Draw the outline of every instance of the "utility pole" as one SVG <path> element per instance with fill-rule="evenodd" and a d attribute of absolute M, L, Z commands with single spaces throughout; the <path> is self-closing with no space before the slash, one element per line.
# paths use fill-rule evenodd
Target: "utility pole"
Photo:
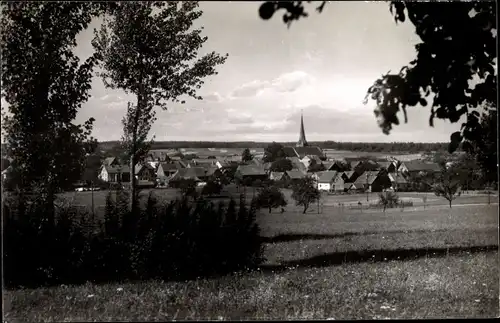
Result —
<path fill-rule="evenodd" d="M 369 174 L 367 172 L 366 177 L 366 188 L 367 198 L 367 202 L 369 202 L 369 189 L 368 178 Z"/>

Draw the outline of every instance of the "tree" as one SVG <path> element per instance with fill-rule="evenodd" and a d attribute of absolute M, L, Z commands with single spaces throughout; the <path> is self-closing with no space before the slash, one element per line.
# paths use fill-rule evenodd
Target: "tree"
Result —
<path fill-rule="evenodd" d="M 214 180 L 209 180 L 203 187 L 201 194 L 204 195 L 209 195 L 209 196 L 213 195 L 217 195 L 221 193 L 222 189 L 222 184 Z"/>
<path fill-rule="evenodd" d="M 196 182 L 194 179 L 188 178 L 190 179 L 181 179 L 179 184 L 179 188 L 183 197 L 191 197 L 196 200 L 198 193 L 197 195 L 196 186 Z"/>
<path fill-rule="evenodd" d="M 479 126 L 481 129 L 479 140 L 473 141 L 465 141 L 463 144 L 463 149 L 469 154 L 474 157 L 476 161 L 479 165 L 482 173 L 483 182 L 488 183 L 498 183 L 498 173 L 497 156 L 498 152 L 497 113 L 496 108 L 493 108 L 481 116 Z"/>
<path fill-rule="evenodd" d="M 8 104 L 7 111 L 3 116 L 2 130 L 5 132 L 9 156 L 13 158 L 12 166 L 19 180 L 18 185 L 21 190 L 36 190 L 49 208 L 53 206 L 54 195 L 57 191 L 70 188 L 72 184 L 80 179 L 84 170 L 85 157 L 96 148 L 96 142 L 91 136 L 93 118 L 88 119 L 83 125 L 73 123 L 78 111 L 89 96 L 93 69 L 96 62 L 96 56 L 92 55 L 82 63 L 73 52 L 76 42 L 76 35 L 87 28 L 92 19 L 107 10 L 109 4 L 77 2 L 66 3 L 56 2 L 41 3 L 27 2 L 2 2 L 1 9 L 2 40 L 1 44 L 2 58 L 2 96 Z"/>
<path fill-rule="evenodd" d="M 246 147 L 243 151 L 242 156 L 242 162 L 246 163 L 247 162 L 252 161 L 254 157 L 250 152 L 251 151 L 247 148 Z"/>
<path fill-rule="evenodd" d="M 460 181 L 456 177 L 457 174 L 452 170 L 447 170 L 439 177 L 439 181 L 433 185 L 433 190 L 436 196 L 440 197 L 441 196 L 449 201 L 449 207 L 452 208 L 452 201 L 458 197 L 459 197 L 461 193 L 460 188 Z"/>
<path fill-rule="evenodd" d="M 126 119 L 127 136 L 129 136 L 129 145 L 131 188 L 131 197 L 135 196 L 136 185 L 135 180 L 135 165 L 141 156 L 141 146 L 144 142 L 149 128 L 154 121 L 153 107 L 158 106 L 166 110 L 167 102 L 181 102 L 180 97 L 184 95 L 198 99 L 202 98 L 195 93 L 203 84 L 203 78 L 217 74 L 215 67 L 224 63 L 227 57 L 212 52 L 196 60 L 198 51 L 207 40 L 207 36 L 202 38 L 200 29 L 192 29 L 193 22 L 202 15 L 202 11 L 197 10 L 198 2 L 123 2 L 117 4 L 112 17 L 105 20 L 100 31 L 95 33 L 95 37 L 92 43 L 101 60 L 103 71 L 99 74 L 108 88 L 118 88 L 131 93 L 137 98 L 137 103 L 129 106 Z M 133 197 L 130 202 L 131 211 L 136 210 L 136 202 Z"/>
<path fill-rule="evenodd" d="M 398 111 L 403 110 L 405 124 L 407 121 L 406 108 L 418 106 L 425 107 L 429 105 L 430 113 L 429 123 L 432 128 L 434 118 L 447 119 L 452 122 L 458 122 L 463 115 L 467 115 L 467 121 L 463 123 L 461 131 L 450 134 L 449 152 L 456 150 L 463 139 L 474 142 L 479 142 L 482 130 L 478 125 L 478 108 L 484 103 L 495 103 L 497 98 L 495 61 L 497 56 L 496 49 L 496 3 L 492 1 L 460 2 L 433 2 L 391 1 L 389 5 L 390 12 L 394 15 L 395 22 L 404 23 L 407 17 L 414 26 L 421 42 L 416 45 L 417 57 L 398 72 L 385 74 L 368 89 L 365 104 L 370 98 L 376 102 L 375 114 L 384 133 L 389 134 L 393 125 L 399 125 Z M 259 13 L 263 19 L 270 19 L 277 10 L 285 9 L 283 20 L 290 26 L 292 21 L 308 15 L 304 8 L 303 1 L 267 1 L 260 6 Z M 469 83 L 474 77 L 480 80 L 474 87 L 470 87 Z M 321 13 L 326 3 L 324 0 L 316 9 Z M 429 100 L 431 93 L 435 98 Z"/>
<path fill-rule="evenodd" d="M 271 214 L 273 208 L 284 207 L 288 204 L 287 203 L 285 197 L 281 190 L 275 186 L 267 186 L 260 189 L 258 193 L 253 202 L 254 202 L 257 208 L 267 208 Z"/>
<path fill-rule="evenodd" d="M 283 159 L 287 157 L 285 153 L 284 148 L 281 144 L 274 142 L 273 142 L 267 146 L 264 150 L 264 154 L 263 159 L 264 163 L 273 162 L 279 159 Z"/>
<path fill-rule="evenodd" d="M 293 165 L 291 161 L 291 160 L 285 158 L 281 158 L 279 159 L 278 159 L 273 162 L 272 163 L 270 167 L 270 171 L 275 172 L 285 172 L 293 169 Z"/>
<path fill-rule="evenodd" d="M 306 177 L 301 179 L 293 186 L 293 190 L 292 197 L 295 201 L 297 206 L 304 206 L 303 214 L 305 214 L 310 205 L 315 202 L 319 200 L 320 196 L 320 193 L 315 184 L 314 180 L 310 177 Z"/>
<path fill-rule="evenodd" d="M 383 206 L 383 210 L 385 213 L 386 208 L 390 208 L 395 207 L 397 206 L 399 202 L 399 198 L 397 194 L 395 192 L 387 191 L 379 193 L 379 199 L 378 204 Z"/>

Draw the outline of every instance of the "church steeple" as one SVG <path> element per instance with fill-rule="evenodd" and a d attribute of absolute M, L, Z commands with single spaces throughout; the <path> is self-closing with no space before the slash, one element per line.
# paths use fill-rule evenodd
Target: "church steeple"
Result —
<path fill-rule="evenodd" d="M 303 114 L 301 109 L 301 119 L 300 134 L 299 139 L 296 145 L 297 147 L 301 147 L 308 146 L 308 145 L 305 134 L 303 119 Z"/>

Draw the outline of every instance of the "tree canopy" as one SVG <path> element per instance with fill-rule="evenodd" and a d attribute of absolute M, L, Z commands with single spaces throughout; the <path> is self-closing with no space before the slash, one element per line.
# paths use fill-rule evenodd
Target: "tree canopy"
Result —
<path fill-rule="evenodd" d="M 92 55 L 82 63 L 73 52 L 76 42 L 76 35 L 87 28 L 92 18 L 104 12 L 109 6 L 105 3 L 95 3 L 73 2 L 69 3 L 49 2 L 45 3 L 23 2 L 1 2 L 2 14 L 1 20 L 2 32 L 1 50 L 2 54 L 2 96 L 8 104 L 8 114 L 4 118 L 2 127 L 5 132 L 9 155 L 13 160 L 13 167 L 19 176 L 21 188 L 36 188 L 51 194 L 62 188 L 67 188 L 82 176 L 86 155 L 94 150 L 96 143 L 90 136 L 94 119 L 90 118 L 82 125 L 72 123 L 78 111 L 89 96 L 93 68 L 96 63 L 96 56 Z"/>
<path fill-rule="evenodd" d="M 283 145 L 280 144 L 275 142 L 271 143 L 265 147 L 263 159 L 264 162 L 273 162 L 279 159 L 282 159 L 286 157 L 286 156 Z"/>
<path fill-rule="evenodd" d="M 365 105 L 370 99 L 376 102 L 375 115 L 384 134 L 389 134 L 394 125 L 399 125 L 398 112 L 403 112 L 405 122 L 409 122 L 406 113 L 408 107 L 428 107 L 430 114 L 429 123 L 432 127 L 434 118 L 446 119 L 454 123 L 459 121 L 465 114 L 466 120 L 461 126 L 461 131 L 451 134 L 450 139 L 449 151 L 456 150 L 462 140 L 475 141 L 480 140 L 479 111 L 485 103 L 496 103 L 497 96 L 496 81 L 496 39 L 497 35 L 495 1 L 448 2 L 390 1 L 389 9 L 396 22 L 404 23 L 408 19 L 415 26 L 417 34 L 422 41 L 415 46 L 417 56 L 397 73 L 386 73 L 367 90 Z M 270 19 L 277 10 L 284 10 L 283 20 L 289 27 L 292 21 L 308 16 L 302 1 L 267 1 L 261 5 L 259 12 L 262 19 Z M 317 11 L 322 12 L 326 2 L 324 1 L 317 7 Z M 492 109 L 497 110 L 496 104 Z"/>

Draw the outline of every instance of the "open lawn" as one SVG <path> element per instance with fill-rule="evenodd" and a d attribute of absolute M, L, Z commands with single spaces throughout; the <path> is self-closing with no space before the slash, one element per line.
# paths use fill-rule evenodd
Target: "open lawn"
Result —
<path fill-rule="evenodd" d="M 367 262 L 320 268 L 293 268 L 277 273 L 265 271 L 234 275 L 213 279 L 203 279 L 186 282 L 151 282 L 101 285 L 67 286 L 45 289 L 8 291 L 5 295 L 7 313 L 3 320 L 8 322 L 23 321 L 39 322 L 58 321 L 157 321 L 195 319 L 234 320 L 245 319 L 376 319 L 394 318 L 403 319 L 426 318 L 468 318 L 497 317 L 499 308 L 498 252 L 465 253 L 444 257 L 427 257 L 404 261 Z"/>
<path fill-rule="evenodd" d="M 6 295 L 7 307 L 7 321 L 129 320 L 214 319 L 349 319 L 497 317 L 499 308 L 498 204 L 486 205 L 487 196 L 464 196 L 456 200 L 452 209 L 446 206 L 447 201 L 436 197 L 436 204 L 425 209 L 421 206 L 399 209 L 390 209 L 385 212 L 376 209 L 362 210 L 337 207 L 339 201 L 356 203 L 363 195 L 325 196 L 319 214 L 316 204 L 305 214 L 290 201 L 285 213 L 261 211 L 257 218 L 265 245 L 265 261 L 258 271 L 236 274 L 223 277 L 183 282 L 149 282 L 61 287 L 46 289 L 8 291 Z M 169 199 L 175 197 L 176 190 L 157 190 L 159 195 Z M 74 195 L 76 200 L 87 203 L 90 192 L 79 192 Z M 104 200 L 105 192 L 95 192 L 94 196 Z M 417 193 L 401 193 L 403 197 L 410 198 Z M 251 197 L 251 190 L 246 193 Z"/>

